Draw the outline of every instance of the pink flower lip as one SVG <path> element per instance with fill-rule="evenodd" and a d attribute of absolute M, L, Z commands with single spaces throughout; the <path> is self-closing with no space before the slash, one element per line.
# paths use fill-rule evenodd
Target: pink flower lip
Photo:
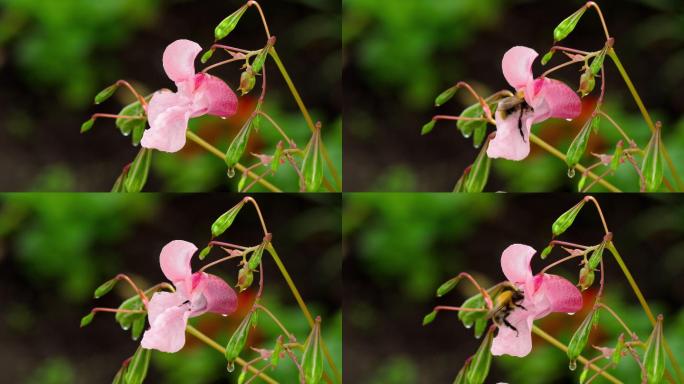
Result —
<path fill-rule="evenodd" d="M 217 276 L 202 272 L 192 273 L 190 264 L 193 254 L 198 250 L 193 244 L 182 240 L 174 240 L 163 247 L 160 257 L 160 265 L 163 273 L 176 287 L 176 292 L 158 292 L 153 295 L 148 305 L 148 316 L 150 327 L 144 334 L 141 342 L 142 348 L 155 349 L 164 352 L 174 353 L 180 350 L 185 342 L 185 334 L 188 318 L 199 316 L 207 312 L 217 313 L 226 316 L 234 312 L 237 307 L 237 296 L 234 290 L 223 280 Z"/>
<path fill-rule="evenodd" d="M 513 244 L 503 251 L 501 259 L 501 268 L 509 282 L 515 285 L 524 295 L 524 301 L 508 315 L 507 320 L 512 326 L 500 325 L 496 336 L 493 341 L 491 351 L 493 355 L 508 355 L 523 357 L 529 354 L 532 348 L 531 332 L 533 321 L 554 312 L 574 313 L 580 310 L 583 304 L 583 299 L 581 293 L 571 282 L 560 276 L 545 273 L 533 275 L 531 270 L 530 263 L 536 251 L 532 248 L 523 244 Z"/>
<path fill-rule="evenodd" d="M 205 73 L 195 73 L 194 61 L 202 49 L 198 44 L 192 41 L 181 39 L 173 42 L 166 49 L 163 55 L 163 66 L 167 75 L 177 86 L 179 92 L 159 91 L 152 96 L 147 109 L 147 113 L 150 128 L 144 132 L 141 145 L 146 148 L 152 148 L 166 152 L 178 152 L 185 144 L 185 136 L 189 119 L 207 114 L 224 117 L 233 116 L 237 110 L 237 97 L 227 84 L 220 79 Z"/>
<path fill-rule="evenodd" d="M 515 46 L 506 52 L 502 60 L 502 71 L 506 80 L 516 91 L 517 95 L 500 101 L 496 110 L 495 117 L 497 129 L 495 138 L 489 143 L 487 153 L 490 158 L 502 158 L 510 160 L 521 160 L 527 157 L 530 151 L 529 137 L 532 124 L 538 123 L 550 118 L 558 118 L 573 119 L 581 113 L 581 101 L 575 92 L 562 82 L 544 77 L 534 79 L 532 72 L 532 65 L 538 56 L 537 52 L 530 48 L 522 46 Z"/>

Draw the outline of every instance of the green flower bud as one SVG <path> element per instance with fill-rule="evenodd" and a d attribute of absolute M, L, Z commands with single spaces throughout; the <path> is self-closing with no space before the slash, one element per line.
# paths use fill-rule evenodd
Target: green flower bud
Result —
<path fill-rule="evenodd" d="M 199 255 L 199 259 L 202 260 L 204 260 L 209 253 L 210 253 L 213 247 L 212 245 L 208 245 L 202 249 Z"/>
<path fill-rule="evenodd" d="M 589 268 L 585 266 L 580 269 L 579 285 L 582 291 L 583 291 L 591 287 L 595 279 L 595 274 L 594 270 Z"/>
<path fill-rule="evenodd" d="M 258 269 L 262 259 L 263 252 L 265 247 L 265 243 L 262 243 L 253 251 L 249 259 L 247 264 L 249 268 L 249 269 L 254 270 L 253 271 Z"/>
<path fill-rule="evenodd" d="M 554 247 L 554 244 L 551 243 L 545 247 L 541 253 L 540 257 L 543 260 L 550 254 Z"/>
<path fill-rule="evenodd" d="M 553 223 L 552 228 L 552 232 L 553 236 L 558 236 L 563 233 L 571 226 L 575 219 L 577 215 L 585 204 L 586 200 L 581 200 L 581 201 L 564 213 Z"/>
<path fill-rule="evenodd" d="M 436 97 L 435 102 L 435 106 L 439 107 L 449 101 L 455 94 L 458 89 L 458 87 L 454 86 L 444 91 Z"/>
<path fill-rule="evenodd" d="M 595 87 L 595 76 L 588 67 L 583 73 L 580 78 L 580 82 L 579 91 L 582 97 L 584 97 L 593 91 Z"/>
<path fill-rule="evenodd" d="M 433 311 L 424 316 L 422 324 L 424 326 L 429 324 L 433 322 L 434 321 L 436 317 L 438 312 L 434 310 Z"/>
<path fill-rule="evenodd" d="M 135 353 L 129 362 L 124 375 L 124 382 L 128 384 L 142 384 L 147 374 L 151 355 L 151 349 L 145 349 L 139 346 Z"/>
<path fill-rule="evenodd" d="M 210 49 L 203 54 L 201 58 L 201 61 L 203 64 L 210 60 L 214 53 L 215 49 Z"/>
<path fill-rule="evenodd" d="M 240 85 L 239 90 L 242 96 L 250 92 L 254 87 L 256 83 L 256 78 L 251 68 L 248 67 L 245 71 L 242 72 L 240 80 Z"/>
<path fill-rule="evenodd" d="M 601 70 L 607 51 L 605 47 L 598 55 L 594 57 L 591 63 L 589 68 L 592 74 L 594 75 L 598 75 L 598 74 Z"/>
<path fill-rule="evenodd" d="M 242 351 L 245 345 L 249 333 L 249 329 L 251 324 L 254 311 L 250 311 L 245 317 L 234 332 L 226 345 L 225 356 L 228 362 L 228 371 L 232 372 L 234 368 L 234 363 L 235 361 Z"/>
<path fill-rule="evenodd" d="M 605 242 L 602 242 L 592 253 L 588 261 L 587 265 L 589 269 L 594 270 L 597 268 L 600 263 L 602 259 L 602 257 L 606 244 Z"/>
<path fill-rule="evenodd" d="M 663 378 L 665 370 L 665 351 L 663 341 L 663 316 L 659 315 L 655 326 L 647 342 L 646 350 L 643 359 L 643 363 L 646 379 L 648 384 L 659 384 Z"/>
<path fill-rule="evenodd" d="M 94 298 L 97 299 L 105 295 L 111 291 L 114 286 L 119 282 L 116 278 L 113 278 L 104 283 L 97 288 L 94 293 Z"/>
<path fill-rule="evenodd" d="M 304 179 L 304 189 L 308 192 L 314 192 L 318 191 L 321 185 L 323 178 L 322 158 L 320 150 L 320 127 L 317 126 L 312 135 L 311 139 L 308 144 L 302 166 L 302 172 Z"/>
<path fill-rule="evenodd" d="M 323 374 L 323 356 L 320 344 L 320 327 L 321 319 L 319 315 L 315 320 L 313 328 L 306 342 L 302 358 L 302 371 L 300 375 L 300 381 L 302 381 L 306 384 L 316 384 L 320 382 Z"/>
<path fill-rule="evenodd" d="M 233 169 L 243 155 L 246 149 L 251 131 L 251 124 L 252 120 L 250 118 L 243 126 L 231 143 L 226 153 L 225 158 L 225 162 L 229 170 Z"/>
<path fill-rule="evenodd" d="M 571 362 L 571 365 L 577 359 L 583 350 L 586 345 L 593 325 L 594 317 L 597 312 L 596 310 L 592 310 L 583 321 L 573 335 L 568 346 L 567 355 Z"/>
<path fill-rule="evenodd" d="M 466 372 L 466 378 L 468 383 L 473 384 L 483 384 L 488 376 L 492 358 L 491 349 L 494 331 L 494 327 L 492 327 L 488 333 L 473 357 L 469 366 Z"/>
<path fill-rule="evenodd" d="M 116 91 L 119 87 L 118 83 L 116 83 L 101 91 L 95 96 L 94 101 L 95 104 L 100 104 L 110 98 Z"/>
<path fill-rule="evenodd" d="M 491 162 L 491 158 L 486 153 L 488 145 L 488 141 L 483 147 L 472 165 L 469 173 L 465 181 L 464 186 L 465 192 L 476 193 L 482 192 L 488 180 Z"/>
<path fill-rule="evenodd" d="M 573 168 L 579 161 L 585 152 L 587 147 L 588 142 L 591 132 L 591 121 L 587 121 L 583 127 L 575 138 L 570 145 L 566 153 L 566 163 L 569 168 Z"/>
<path fill-rule="evenodd" d="M 80 323 L 80 327 L 82 328 L 90 324 L 94 318 L 95 314 L 95 312 L 90 312 L 90 313 L 86 315 L 81 319 Z"/>
<path fill-rule="evenodd" d="M 551 59 L 553 56 L 555 52 L 555 50 L 551 50 L 545 54 L 542 59 L 541 62 L 542 65 L 546 65 Z"/>
<path fill-rule="evenodd" d="M 645 182 L 644 189 L 649 192 L 657 191 L 662 183 L 663 179 L 663 158 L 661 148 L 661 143 L 660 128 L 658 125 L 652 136 L 645 151 L 641 169 Z"/>
<path fill-rule="evenodd" d="M 92 118 L 83 123 L 80 129 L 80 133 L 84 133 L 92 129 L 93 125 L 94 125 L 95 119 Z"/>
<path fill-rule="evenodd" d="M 436 294 L 437 297 L 441 297 L 448 293 L 460 282 L 462 276 L 458 276 L 456 277 L 448 280 L 438 287 Z"/>
<path fill-rule="evenodd" d="M 211 227 L 211 232 L 213 237 L 217 237 L 223 234 L 232 224 L 242 208 L 245 204 L 245 200 L 241 200 L 239 203 L 234 206 L 217 218 L 214 222 Z"/>
<path fill-rule="evenodd" d="M 240 8 L 220 22 L 215 29 L 214 33 L 216 41 L 220 40 L 226 37 L 229 33 L 233 31 L 237 25 L 240 19 L 247 9 L 249 5 L 245 4 Z"/>
<path fill-rule="evenodd" d="M 140 192 L 143 188 L 147 180 L 152 156 L 152 149 L 142 148 L 134 160 L 129 169 L 124 180 L 124 185 L 126 192 Z"/>
<path fill-rule="evenodd" d="M 247 289 L 252 285 L 253 281 L 253 272 L 247 265 L 243 265 L 243 267 L 239 270 L 237 288 L 238 286 L 240 293 Z"/>
<path fill-rule="evenodd" d="M 421 135 L 424 135 L 430 133 L 433 129 L 436 123 L 436 120 L 431 120 L 423 126 L 421 130 Z"/>
<path fill-rule="evenodd" d="M 586 10 L 584 6 L 565 19 L 555 28 L 553 33 L 554 37 L 554 42 L 558 42 L 564 39 L 573 31 L 577 24 L 580 19 Z"/>

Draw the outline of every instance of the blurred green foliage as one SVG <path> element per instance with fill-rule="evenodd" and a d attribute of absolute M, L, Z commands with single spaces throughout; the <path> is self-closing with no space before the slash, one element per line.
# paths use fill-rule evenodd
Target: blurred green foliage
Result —
<path fill-rule="evenodd" d="M 0 48 L 9 44 L 27 80 L 37 88 L 45 88 L 44 92 L 56 92 L 67 106 L 78 107 L 88 104 L 99 83 L 112 80 L 105 74 L 115 68 L 116 64 L 98 59 L 97 53 L 121 46 L 135 30 L 147 24 L 153 19 L 158 7 L 158 0 L 70 0 L 48 1 L 22 0 L 0 0 L 1 13 L 0 18 Z"/>

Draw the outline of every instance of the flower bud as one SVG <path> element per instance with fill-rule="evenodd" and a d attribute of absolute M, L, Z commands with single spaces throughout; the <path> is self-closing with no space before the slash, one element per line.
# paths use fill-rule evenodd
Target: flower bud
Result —
<path fill-rule="evenodd" d="M 81 319 L 80 323 L 80 327 L 82 328 L 90 324 L 94 318 L 95 314 L 95 312 L 90 312 Z"/>
<path fill-rule="evenodd" d="M 437 288 L 436 295 L 437 297 L 441 297 L 448 293 L 460 282 L 461 278 L 460 274 L 459 276 L 452 278 L 445 282 Z"/>
<path fill-rule="evenodd" d="M 663 161 L 661 147 L 660 127 L 658 125 L 649 142 L 645 152 L 641 168 L 645 183 L 644 189 L 649 192 L 653 192 L 658 190 L 663 180 Z"/>
<path fill-rule="evenodd" d="M 124 185 L 126 192 L 140 192 L 143 188 L 147 180 L 152 156 L 152 149 L 142 148 L 137 155 L 129 169 L 124 180 Z"/>
<path fill-rule="evenodd" d="M 237 287 L 238 287 L 240 292 L 243 292 L 251 286 L 253 282 L 253 272 L 247 265 L 243 265 L 243 267 L 239 270 Z"/>
<path fill-rule="evenodd" d="M 475 161 L 472 165 L 469 173 L 465 180 L 464 186 L 465 192 L 474 193 L 478 193 L 483 191 L 487 183 L 491 164 L 491 159 L 486 153 L 489 142 L 487 142 L 480 151 Z"/>
<path fill-rule="evenodd" d="M 580 271 L 579 281 L 579 285 L 582 291 L 584 291 L 591 287 L 595 279 L 595 272 L 591 269 L 586 266 L 583 266 Z"/>
<path fill-rule="evenodd" d="M 585 152 L 587 147 L 588 142 L 591 132 L 591 121 L 587 121 L 583 127 L 575 138 L 570 145 L 566 153 L 566 163 L 569 168 L 573 168 L 579 161 Z"/>
<path fill-rule="evenodd" d="M 423 326 L 427 325 L 431 323 L 435 320 L 436 317 L 438 312 L 435 310 L 433 310 L 433 311 L 424 316 L 422 324 Z"/>
<path fill-rule="evenodd" d="M 554 245 L 555 244 L 551 243 L 545 247 L 542 251 L 540 256 L 543 261 L 549 254 L 550 254 L 554 247 Z"/>
<path fill-rule="evenodd" d="M 247 9 L 249 5 L 245 4 L 237 10 L 220 22 L 215 29 L 214 33 L 216 41 L 220 40 L 226 37 L 237 25 L 240 19 Z"/>
<path fill-rule="evenodd" d="M 593 91 L 595 87 L 595 76 L 588 67 L 583 73 L 580 78 L 580 82 L 579 91 L 582 97 L 584 97 Z"/>
<path fill-rule="evenodd" d="M 430 133 L 433 129 L 436 123 L 436 121 L 435 120 L 431 120 L 423 126 L 421 130 L 421 135 L 424 135 Z"/>
<path fill-rule="evenodd" d="M 260 51 L 255 58 L 252 64 L 252 66 L 254 73 L 260 73 L 262 69 L 269 52 L 275 43 L 275 36 L 271 36 L 271 37 L 267 42 L 266 46 L 262 49 Z"/>
<path fill-rule="evenodd" d="M 251 68 L 248 67 L 245 71 L 242 72 L 240 79 L 240 85 L 239 90 L 243 96 L 251 91 L 254 87 L 256 83 L 256 78 Z"/>
<path fill-rule="evenodd" d="M 314 131 L 305 151 L 305 155 L 302 166 L 302 172 L 304 179 L 304 189 L 308 192 L 316 192 L 320 188 L 323 178 L 322 158 L 320 150 L 320 128 L 318 125 Z"/>
<path fill-rule="evenodd" d="M 603 64 L 607 51 L 606 47 L 600 51 L 598 55 L 594 57 L 589 67 L 590 70 L 593 75 L 598 75 L 603 65 Z"/>
<path fill-rule="evenodd" d="M 113 278 L 104 283 L 97 288 L 94 293 L 94 298 L 97 299 L 105 295 L 110 292 L 113 287 L 119 282 L 116 278 Z"/>
<path fill-rule="evenodd" d="M 119 87 L 118 83 L 113 84 L 101 91 L 95 96 L 94 101 L 95 105 L 100 104 L 110 98 L 115 92 Z"/>
<path fill-rule="evenodd" d="M 124 375 L 124 382 L 128 384 L 142 384 L 147 374 L 152 350 L 139 347 L 129 362 Z"/>
<path fill-rule="evenodd" d="M 563 233 L 571 226 L 575 219 L 578 213 L 579 213 L 586 201 L 583 199 L 578 203 L 570 209 L 564 213 L 553 223 L 552 228 L 552 232 L 553 236 L 557 236 Z"/>
<path fill-rule="evenodd" d="M 314 325 L 306 343 L 302 358 L 302 372 L 300 378 L 306 384 L 316 384 L 320 382 L 323 372 L 323 356 L 320 344 L 320 329 L 321 317 L 316 317 Z"/>
<path fill-rule="evenodd" d="M 230 373 L 234 370 L 234 363 L 235 361 L 242 351 L 246 343 L 254 311 L 250 311 L 244 318 L 227 343 L 225 351 L 225 357 L 228 362 L 227 368 Z"/>
<path fill-rule="evenodd" d="M 84 133 L 92 129 L 93 126 L 95 121 L 92 117 L 91 119 L 90 119 L 83 123 L 80 129 L 80 133 Z"/>
<path fill-rule="evenodd" d="M 573 335 L 568 346 L 567 355 L 571 362 L 571 364 L 576 361 L 579 356 L 586 345 L 593 325 L 595 315 L 597 312 L 594 308 L 587 316 L 580 325 Z"/>
<path fill-rule="evenodd" d="M 436 97 L 435 102 L 435 106 L 438 107 L 444 104 L 450 100 L 455 94 L 458 89 L 458 87 L 454 86 L 444 91 Z"/>
<path fill-rule="evenodd" d="M 558 42 L 564 39 L 573 31 L 577 24 L 580 19 L 586 10 L 584 6 L 569 16 L 565 19 L 555 28 L 553 32 L 554 38 L 554 42 Z"/>
<path fill-rule="evenodd" d="M 555 52 L 555 50 L 551 50 L 545 54 L 542 59 L 541 62 L 542 65 L 546 65 L 551 59 L 553 56 Z"/>
<path fill-rule="evenodd" d="M 645 378 L 648 384 L 655 384 L 660 383 L 663 377 L 665 369 L 665 351 L 663 341 L 663 327 L 662 329 L 663 316 L 659 315 L 654 328 L 647 342 L 646 350 L 643 359 L 643 363 L 645 374 Z"/>
<path fill-rule="evenodd" d="M 240 202 L 231 208 L 216 219 L 212 225 L 211 228 L 212 237 L 217 237 L 223 234 L 232 224 L 242 208 L 245 204 L 245 200 L 241 200 Z"/>
<path fill-rule="evenodd" d="M 253 271 L 258 269 L 262 259 L 263 252 L 265 247 L 265 243 L 262 243 L 253 251 L 249 259 L 247 264 L 249 269 Z"/>
<path fill-rule="evenodd" d="M 466 378 L 468 383 L 473 384 L 483 384 L 488 376 L 492 358 L 491 349 L 495 327 L 491 327 L 485 338 L 473 357 L 469 366 L 466 372 Z"/>
<path fill-rule="evenodd" d="M 228 149 L 225 156 L 225 162 L 229 170 L 234 168 L 244 153 L 245 152 L 251 131 L 251 118 L 243 126 L 236 136 L 235 136 Z"/>
<path fill-rule="evenodd" d="M 204 260 L 206 257 L 211 251 L 213 247 L 212 245 L 207 245 L 209 246 L 204 247 L 199 254 L 199 256 L 198 256 L 200 260 Z"/>
<path fill-rule="evenodd" d="M 597 268 L 600 263 L 601 262 L 606 243 L 602 242 L 592 253 L 588 261 L 587 265 L 589 269 L 594 270 Z"/>
<path fill-rule="evenodd" d="M 215 49 L 210 49 L 203 54 L 201 58 L 201 61 L 203 64 L 210 60 L 213 55 L 215 51 Z"/>

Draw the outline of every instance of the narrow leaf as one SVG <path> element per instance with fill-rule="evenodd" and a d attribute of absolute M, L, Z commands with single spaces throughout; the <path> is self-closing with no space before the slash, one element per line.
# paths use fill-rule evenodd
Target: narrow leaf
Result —
<path fill-rule="evenodd" d="M 152 149 L 142 148 L 141 149 L 131 165 L 127 173 L 124 181 L 124 185 L 126 192 L 140 192 L 143 188 L 147 180 L 152 156 Z"/>
<path fill-rule="evenodd" d="M 131 359 L 124 375 L 124 380 L 126 384 L 142 384 L 147 374 L 152 350 L 139 347 Z"/>
<path fill-rule="evenodd" d="M 466 179 L 464 185 L 465 192 L 476 193 L 482 192 L 487 183 L 491 164 L 491 159 L 486 153 L 489 142 L 487 142 L 482 148 L 474 162 Z"/>

